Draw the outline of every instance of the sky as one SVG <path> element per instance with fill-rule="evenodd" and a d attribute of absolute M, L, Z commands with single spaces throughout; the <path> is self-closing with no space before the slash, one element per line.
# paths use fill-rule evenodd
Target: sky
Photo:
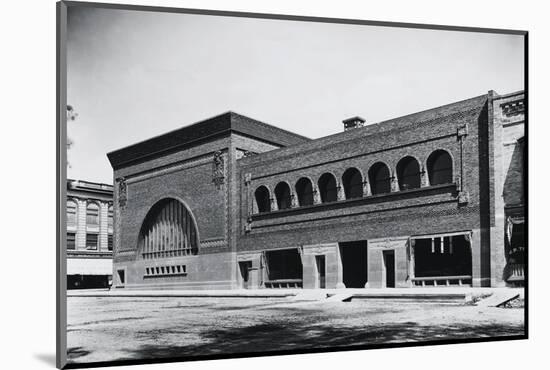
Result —
<path fill-rule="evenodd" d="M 78 114 L 76 120 L 68 122 L 67 132 L 74 144 L 68 152 L 68 178 L 112 184 L 113 175 L 106 153 L 230 110 L 311 138 L 317 138 L 343 131 L 342 120 L 357 115 L 362 116 L 370 124 L 484 94 L 491 90 L 504 94 L 524 89 L 523 36 L 451 31 L 429 30 L 229 17 L 69 7 L 68 19 L 67 72 L 67 101 Z"/>

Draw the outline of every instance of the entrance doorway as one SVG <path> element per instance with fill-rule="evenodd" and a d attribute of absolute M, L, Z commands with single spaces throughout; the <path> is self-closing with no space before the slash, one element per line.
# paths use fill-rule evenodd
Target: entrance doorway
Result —
<path fill-rule="evenodd" d="M 239 266 L 241 277 L 242 284 L 242 288 L 247 289 L 249 288 L 249 282 L 250 270 L 252 267 L 252 261 L 241 261 L 240 263 L 239 261 Z"/>
<path fill-rule="evenodd" d="M 383 256 L 385 269 L 386 287 L 389 288 L 395 288 L 395 254 L 393 250 L 389 251 L 383 251 Z"/>
<path fill-rule="evenodd" d="M 326 269 L 325 256 L 323 255 L 319 255 L 315 256 L 316 260 L 317 272 L 318 279 L 317 284 L 318 288 L 322 289 L 326 288 Z"/>
<path fill-rule="evenodd" d="M 343 270 L 343 282 L 346 288 L 364 288 L 367 281 L 367 241 L 356 241 L 352 242 L 346 242 L 340 243 L 340 252 Z"/>

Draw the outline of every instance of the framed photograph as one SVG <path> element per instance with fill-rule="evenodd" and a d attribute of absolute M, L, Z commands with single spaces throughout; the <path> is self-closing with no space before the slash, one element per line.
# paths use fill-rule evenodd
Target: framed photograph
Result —
<path fill-rule="evenodd" d="M 58 132 L 57 367 L 68 368 L 263 356 L 520 339 L 527 339 L 528 231 L 528 144 L 527 31 L 205 10 L 64 1 L 57 3 L 57 94 Z"/>

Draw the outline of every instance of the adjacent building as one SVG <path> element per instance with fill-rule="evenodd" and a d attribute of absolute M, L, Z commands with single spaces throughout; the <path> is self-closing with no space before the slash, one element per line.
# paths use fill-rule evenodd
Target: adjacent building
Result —
<path fill-rule="evenodd" d="M 113 185 L 96 183 L 85 181 L 68 179 L 67 184 L 67 289 L 104 288 L 109 287 L 112 276 L 113 222 Z"/>
<path fill-rule="evenodd" d="M 109 153 L 108 157 L 114 170 L 114 265 L 113 285 L 118 288 L 203 289 L 278 288 L 360 288 L 448 286 L 499 286 L 523 284 L 525 243 L 524 231 L 525 99 L 523 91 L 500 96 L 491 90 L 488 94 L 375 124 L 367 124 L 361 116 L 345 119 L 343 132 L 313 140 L 233 112 L 229 112 Z"/>

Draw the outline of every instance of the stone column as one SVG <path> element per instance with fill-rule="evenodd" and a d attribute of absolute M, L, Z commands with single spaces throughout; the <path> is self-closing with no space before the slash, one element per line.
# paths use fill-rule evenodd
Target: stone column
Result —
<path fill-rule="evenodd" d="M 363 197 L 370 196 L 372 195 L 371 191 L 370 184 L 368 181 L 364 181 L 363 184 Z"/>
<path fill-rule="evenodd" d="M 321 199 L 319 190 L 316 184 L 314 184 L 312 185 L 313 193 L 313 203 L 316 204 L 321 204 Z"/>
<path fill-rule="evenodd" d="M 87 201 L 78 199 L 77 201 L 78 205 L 77 212 L 77 224 L 76 243 L 75 250 L 82 250 L 86 248 L 85 243 L 86 245 L 86 215 Z"/>
<path fill-rule="evenodd" d="M 297 193 L 296 195 L 293 191 L 291 194 L 291 208 L 295 208 L 299 206 L 298 203 Z"/>
<path fill-rule="evenodd" d="M 392 174 L 391 181 L 391 192 L 396 192 L 400 191 L 399 186 L 397 175 L 394 171 Z"/>
<path fill-rule="evenodd" d="M 421 187 L 426 187 L 430 186 L 429 177 L 428 173 L 425 168 L 424 165 L 421 170 Z"/>
<path fill-rule="evenodd" d="M 271 206 L 271 211 L 276 211 L 278 210 L 278 206 L 277 203 L 276 198 L 270 198 L 270 203 L 271 201 L 270 208 Z"/>
<path fill-rule="evenodd" d="M 345 193 L 343 185 L 339 182 L 337 182 L 337 199 L 338 201 L 345 200 Z"/>
<path fill-rule="evenodd" d="M 108 210 L 108 203 L 102 202 L 101 201 L 99 211 L 99 218 L 100 222 L 99 229 L 99 236 L 98 234 L 99 240 L 98 251 L 107 251 L 108 249 Z"/>

